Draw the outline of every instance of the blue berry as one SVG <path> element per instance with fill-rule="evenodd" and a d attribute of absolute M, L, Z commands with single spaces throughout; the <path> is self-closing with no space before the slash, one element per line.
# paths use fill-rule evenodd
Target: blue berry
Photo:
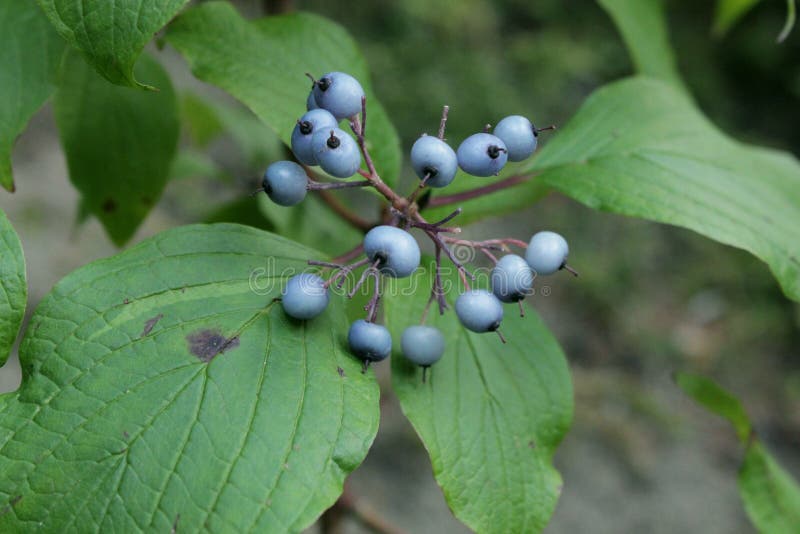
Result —
<path fill-rule="evenodd" d="M 296 163 L 289 161 L 281 161 L 270 164 L 264 175 L 262 184 L 264 190 L 271 200 L 277 204 L 283 206 L 292 206 L 297 204 L 305 198 L 307 191 L 308 178 L 303 168 Z"/>
<path fill-rule="evenodd" d="M 498 174 L 506 163 L 508 158 L 506 144 L 499 138 L 489 133 L 478 133 L 472 135 L 463 141 L 457 151 L 457 158 L 459 166 L 468 174 L 484 177 Z"/>
<path fill-rule="evenodd" d="M 501 303 L 493 293 L 482 289 L 474 289 L 461 294 L 457 299 L 455 305 L 456 314 L 464 327 L 474 332 L 480 333 L 494 331 L 498 329 L 503 318 L 503 308 Z"/>
<path fill-rule="evenodd" d="M 445 349 L 445 340 L 443 334 L 437 328 L 428 326 L 417 325 L 406 328 L 402 334 L 401 341 L 402 352 L 405 357 L 412 362 L 418 365 L 426 367 L 432 365 L 441 359 Z"/>
<path fill-rule="evenodd" d="M 329 174 L 338 178 L 349 178 L 357 172 L 361 164 L 361 155 L 357 143 L 352 137 L 342 130 L 337 128 L 316 131 L 311 142 L 312 150 L 318 165 Z"/>
<path fill-rule="evenodd" d="M 339 126 L 335 117 L 328 111 L 321 109 L 315 109 L 307 112 L 300 118 L 295 126 L 291 136 L 291 143 L 292 151 L 300 162 L 309 165 L 318 165 L 312 149 L 312 139 L 315 132 L 322 130 L 328 131 Z"/>
<path fill-rule="evenodd" d="M 315 97 L 314 98 L 313 87 L 312 89 L 309 93 L 308 98 L 307 96 L 306 107 L 307 111 L 310 111 L 315 109 L 319 109 L 319 106 L 317 105 Z"/>
<path fill-rule="evenodd" d="M 313 92 L 316 103 L 320 108 L 328 110 L 339 120 L 357 115 L 361 110 L 364 91 L 361 85 L 354 77 L 342 72 L 331 72 L 324 75 L 314 83 Z"/>
<path fill-rule="evenodd" d="M 452 182 L 458 169 L 458 160 L 455 152 L 447 143 L 433 136 L 423 135 L 413 145 L 411 151 L 411 163 L 416 174 L 421 179 L 428 175 L 427 185 L 437 188 L 445 187 Z"/>
<path fill-rule="evenodd" d="M 378 268 L 383 274 L 397 278 L 407 277 L 413 273 L 420 264 L 420 249 L 415 239 L 406 231 L 395 227 L 383 225 L 372 228 L 366 235 L 363 242 L 365 254 L 372 262 L 379 261 Z"/>
<path fill-rule="evenodd" d="M 537 133 L 535 128 L 527 117 L 517 115 L 513 115 L 504 118 L 494 127 L 493 134 L 502 140 L 506 145 L 508 152 L 508 160 L 514 162 L 521 161 L 531 156 L 537 147 Z"/>
<path fill-rule="evenodd" d="M 535 234 L 531 239 L 526 252 L 525 258 L 531 269 L 538 275 L 548 275 L 554 273 L 565 266 L 569 251 L 567 241 L 559 234 L 549 231 L 542 231 Z"/>
<path fill-rule="evenodd" d="M 491 275 L 491 280 L 492 290 L 494 294 L 500 301 L 508 303 L 523 300 L 526 296 L 530 294 L 533 286 L 534 277 L 530 267 L 524 258 L 518 255 L 508 254 L 500 259 L 493 269 Z"/>
<path fill-rule="evenodd" d="M 285 312 L 290 316 L 297 319 L 311 319 L 322 313 L 328 305 L 329 299 L 328 289 L 324 285 L 324 280 L 315 274 L 307 273 L 301 273 L 290 278 L 285 287 L 282 294 L 282 304 Z"/>
<path fill-rule="evenodd" d="M 391 351 L 392 341 L 389 331 L 383 326 L 363 320 L 357 320 L 351 326 L 348 333 L 348 342 L 350 350 L 354 355 L 366 362 L 380 361 L 388 357 Z"/>

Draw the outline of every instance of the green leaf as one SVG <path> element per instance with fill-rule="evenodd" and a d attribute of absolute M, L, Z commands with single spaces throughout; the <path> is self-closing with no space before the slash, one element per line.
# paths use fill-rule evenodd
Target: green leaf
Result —
<path fill-rule="evenodd" d="M 435 476 L 455 516 L 477 532 L 537 532 L 542 530 L 553 513 L 562 486 L 561 477 L 552 464 L 554 450 L 567 431 L 572 418 L 572 388 L 566 360 L 557 342 L 535 312 L 529 309 L 521 319 L 516 307 L 509 306 L 501 329 L 509 342 L 504 345 L 495 334 L 474 334 L 461 327 L 452 309 L 441 316 L 432 308 L 427 324 L 440 328 L 446 339 L 446 351 L 441 361 L 428 370 L 428 383 L 421 382 L 421 369 L 411 365 L 401 356 L 397 342 L 392 358 L 392 382 L 403 411 L 419 434 L 431 458 Z M 429 294 L 430 284 L 427 275 L 420 275 L 392 286 L 386 299 L 386 321 L 396 342 L 405 327 L 418 323 Z M 456 284 L 455 279 L 447 278 L 445 284 Z"/>
<path fill-rule="evenodd" d="M 59 34 L 82 53 L 85 58 L 101 75 L 114 84 L 144 88 L 152 88 L 137 81 L 135 75 L 160 88 L 160 77 L 149 72 L 134 72 L 134 67 L 143 48 L 160 29 L 186 4 L 188 0 L 38 0 L 39 4 Z"/>
<path fill-rule="evenodd" d="M 679 373 L 676 377 L 676 382 L 689 396 L 708 409 L 732 423 L 742 444 L 746 446 L 745 455 L 738 475 L 739 491 L 749 517 L 759 531 L 768 534 L 795 533 L 800 522 L 800 487 L 784 469 L 773 459 L 757 436 L 751 430 L 751 423 L 739 400 L 709 379 L 701 376 L 684 373 Z"/>
<path fill-rule="evenodd" d="M 683 83 L 677 69 L 673 52 L 669 41 L 667 25 L 662 0 L 597 0 L 612 18 L 623 38 L 638 72 L 670 83 L 677 88 L 683 89 Z"/>
<path fill-rule="evenodd" d="M 735 25 L 737 21 L 760 2 L 760 0 L 717 0 L 713 26 L 713 31 L 716 35 L 720 36 L 725 34 Z"/>
<path fill-rule="evenodd" d="M 800 301 L 800 166 L 794 156 L 772 150 L 745 145 L 726 136 L 713 126 L 684 95 L 667 84 L 650 78 L 637 77 L 614 83 L 597 91 L 588 99 L 568 125 L 551 140 L 525 170 L 541 173 L 536 179 L 594 208 L 685 227 L 723 243 L 749 251 L 768 264 L 788 297 Z M 519 186 L 517 193 L 524 196 L 527 186 Z"/>
<path fill-rule="evenodd" d="M 182 227 L 162 233 L 117 256 L 89 264 L 63 279 L 38 306 L 19 349 L 24 377 L 20 391 L 0 401 L 0 499 L 0 531 L 94 532 L 99 531 L 199 532 L 300 531 L 336 500 L 346 475 L 362 461 L 377 431 L 379 390 L 372 374 L 361 375 L 359 362 L 345 352 L 342 338 L 346 328 L 342 299 L 334 298 L 325 314 L 308 323 L 290 320 L 274 300 L 290 272 L 305 268 L 306 259 L 318 254 L 283 238 L 244 226 L 220 224 Z"/>
<path fill-rule="evenodd" d="M 759 531 L 768 534 L 787 534 L 796 533 L 800 522 L 800 486 L 773 458 L 759 441 L 755 440 L 748 448 L 740 470 L 738 479 L 740 492 L 748 515 Z"/>
<path fill-rule="evenodd" d="M 275 226 L 276 232 L 298 242 L 326 253 L 331 257 L 336 257 L 347 252 L 363 240 L 363 233 L 342 219 L 329 208 L 315 193 L 311 191 L 301 204 L 291 207 L 283 207 L 274 203 L 264 194 L 258 195 L 259 207 L 263 215 Z"/>
<path fill-rule="evenodd" d="M 229 3 L 208 2 L 186 11 L 171 24 L 167 33 L 167 41 L 185 57 L 197 78 L 222 88 L 245 104 L 288 145 L 293 127 L 303 113 L 310 86 L 306 71 L 316 76 L 335 70 L 347 72 L 360 80 L 367 94 L 367 135 L 369 148 L 383 179 L 391 184 L 395 183 L 400 172 L 401 158 L 399 137 L 371 89 L 367 66 L 353 39 L 338 25 L 326 19 L 307 13 L 293 13 L 250 22 L 241 17 Z"/>
<path fill-rule="evenodd" d="M 167 73 L 152 57 L 143 54 L 136 70 L 142 76 L 155 81 L 160 87 L 159 92 L 145 92 L 112 85 L 98 75 L 76 54 L 70 54 L 65 61 L 62 85 L 55 97 L 55 114 L 67 160 L 70 179 L 82 195 L 88 210 L 99 218 L 112 240 L 118 245 L 124 244 L 132 235 L 159 198 L 167 181 L 179 134 L 177 100 Z"/>
<path fill-rule="evenodd" d="M 675 376 L 676 382 L 686 394 L 710 411 L 728 420 L 734 427 L 740 440 L 745 444 L 749 438 L 751 433 L 751 427 L 749 419 L 741 403 L 738 399 L 709 379 L 699 375 L 680 373 Z"/>
<path fill-rule="evenodd" d="M 11 165 L 11 151 L 16 138 L 24 129 L 31 117 L 49 97 L 55 89 L 54 80 L 65 44 L 52 28 L 37 6 L 30 0 L 4 0 L 0 5 L 0 185 L 11 192 L 15 189 Z"/>
<path fill-rule="evenodd" d="M 27 290 L 25 260 L 20 241 L 4 212 L 0 209 L 0 367 L 5 364 L 18 334 L 25 312 L 27 301 Z"/>

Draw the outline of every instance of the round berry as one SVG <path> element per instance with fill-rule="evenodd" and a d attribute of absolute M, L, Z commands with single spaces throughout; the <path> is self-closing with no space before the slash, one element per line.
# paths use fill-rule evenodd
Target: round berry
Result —
<path fill-rule="evenodd" d="M 277 204 L 283 206 L 292 206 L 297 204 L 305 198 L 307 191 L 308 178 L 303 168 L 296 163 L 289 161 L 281 161 L 270 164 L 264 175 L 262 184 L 264 190 L 271 200 Z"/>
<path fill-rule="evenodd" d="M 455 177 L 458 167 L 458 160 L 455 152 L 447 143 L 434 136 L 423 135 L 413 145 L 411 151 L 411 164 L 417 176 L 421 179 L 428 175 L 427 185 L 432 187 L 439 188 L 449 185 Z"/>
<path fill-rule="evenodd" d="M 562 236 L 554 232 L 548 231 L 542 231 L 535 234 L 531 239 L 525 255 L 525 259 L 532 270 L 538 275 L 548 275 L 554 273 L 565 266 L 569 251 L 567 242 Z"/>
<path fill-rule="evenodd" d="M 457 151 L 457 158 L 459 166 L 467 173 L 476 176 L 485 177 L 498 174 L 506 163 L 508 158 L 507 149 L 503 141 L 495 135 L 484 133 L 478 133 L 472 135 L 463 141 Z"/>
<path fill-rule="evenodd" d="M 342 130 L 337 128 L 316 131 L 312 139 L 311 145 L 314 156 L 319 166 L 330 175 L 339 178 L 349 178 L 357 172 L 361 164 L 361 155 L 357 143 L 352 137 Z"/>
<path fill-rule="evenodd" d="M 324 285 L 324 280 L 315 274 L 307 273 L 301 273 L 290 278 L 285 287 L 282 294 L 282 304 L 285 312 L 290 316 L 297 319 L 311 319 L 322 313 L 327 306 L 329 301 L 328 289 Z"/>
<path fill-rule="evenodd" d="M 383 274 L 396 278 L 407 277 L 415 271 L 419 265 L 421 256 L 419 247 L 413 236 L 404 230 L 391 226 L 382 225 L 373 228 L 366 234 L 363 243 L 365 253 L 372 262 L 378 261 L 378 268 Z"/>
<path fill-rule="evenodd" d="M 314 133 L 320 130 L 329 130 L 338 127 L 338 123 L 334 116 L 329 112 L 323 109 L 313 109 L 304 114 L 297 122 L 291 136 L 291 147 L 293 152 L 299 161 L 307 165 L 317 165 L 312 148 L 312 140 Z"/>
<path fill-rule="evenodd" d="M 430 366 L 440 360 L 444 352 L 445 346 L 445 340 L 443 335 L 440 330 L 434 327 L 418 325 L 406 328 L 402 334 L 401 341 L 402 353 L 407 359 L 416 364 L 425 367 Z"/>
<path fill-rule="evenodd" d="M 498 329 L 503 318 L 503 308 L 501 303 L 494 294 L 486 290 L 480 289 L 474 289 L 461 294 L 457 299 L 455 305 L 456 314 L 464 327 L 474 332 L 480 333 L 494 331 Z"/>
<path fill-rule="evenodd" d="M 390 333 L 384 326 L 362 320 L 357 320 L 351 326 L 348 333 L 348 342 L 350 350 L 354 355 L 363 360 L 371 362 L 376 361 L 380 361 L 388 357 L 391 351 L 392 341 Z"/>
<path fill-rule="evenodd" d="M 500 301 L 508 303 L 523 300 L 527 295 L 531 294 L 534 280 L 533 272 L 527 262 L 520 256 L 512 254 L 508 254 L 500 259 L 493 269 L 491 275 L 491 280 L 492 290 L 494 294 Z"/>
<path fill-rule="evenodd" d="M 313 92 L 315 100 L 318 106 L 329 111 L 338 119 L 349 118 L 358 114 L 361 110 L 364 91 L 361 85 L 354 77 L 342 72 L 331 72 L 324 75 L 314 83 Z"/>
<path fill-rule="evenodd" d="M 313 87 L 312 89 L 309 93 L 308 98 L 307 96 L 306 107 L 307 111 L 312 111 L 310 110 L 318 109 L 319 107 L 316 102 L 313 91 Z"/>
<path fill-rule="evenodd" d="M 514 162 L 521 161 L 531 156 L 537 147 L 537 133 L 535 128 L 527 117 L 517 115 L 513 115 L 504 118 L 494 127 L 493 134 L 502 140 L 505 144 L 508 151 L 508 160 Z"/>

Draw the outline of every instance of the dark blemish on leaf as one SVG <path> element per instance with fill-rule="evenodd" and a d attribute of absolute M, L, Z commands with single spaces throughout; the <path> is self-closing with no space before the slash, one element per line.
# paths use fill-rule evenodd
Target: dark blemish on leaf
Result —
<path fill-rule="evenodd" d="M 129 439 L 130 436 L 128 432 L 127 431 L 123 431 L 123 436 L 126 440 Z"/>
<path fill-rule="evenodd" d="M 178 529 L 178 525 L 180 518 L 180 514 L 177 514 L 173 523 L 172 526 L 170 533 L 172 534 L 176 534 Z"/>
<path fill-rule="evenodd" d="M 153 203 L 153 198 L 149 196 L 142 196 L 141 198 L 141 202 L 146 206 L 151 206 Z"/>
<path fill-rule="evenodd" d="M 185 293 L 186 289 L 185 287 L 182 287 L 180 291 L 181 293 Z"/>
<path fill-rule="evenodd" d="M 339 366 L 337 366 L 337 371 L 340 377 L 345 377 L 345 373 L 344 369 Z"/>
<path fill-rule="evenodd" d="M 148 335 L 153 329 L 159 320 L 163 318 L 163 314 L 159 314 L 152 318 L 146 321 L 144 328 L 140 336 L 142 338 Z"/>
<path fill-rule="evenodd" d="M 218 355 L 239 346 L 239 340 L 238 336 L 228 339 L 218 330 L 211 330 L 206 329 L 193 332 L 186 337 L 189 347 L 190 352 L 199 359 L 204 362 L 208 362 Z"/>
<path fill-rule="evenodd" d="M 1 509 L 0 510 L 0 516 L 4 515 L 9 512 L 11 511 L 12 507 L 16 505 L 22 498 L 22 495 L 18 495 L 13 498 Z"/>
<path fill-rule="evenodd" d="M 116 211 L 117 207 L 117 205 L 113 198 L 109 198 L 104 201 L 104 202 L 101 207 L 104 212 L 108 213 L 112 213 Z"/>
<path fill-rule="evenodd" d="M 126 297 L 123 301 L 123 304 L 126 305 L 130 303 L 130 300 L 127 298 Z"/>
<path fill-rule="evenodd" d="M 535 449 L 536 447 L 536 445 L 534 441 L 532 440 L 528 442 L 528 447 L 532 449 Z"/>

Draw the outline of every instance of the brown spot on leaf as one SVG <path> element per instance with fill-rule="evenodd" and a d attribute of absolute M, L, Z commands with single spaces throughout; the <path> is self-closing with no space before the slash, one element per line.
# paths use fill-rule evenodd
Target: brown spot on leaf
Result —
<path fill-rule="evenodd" d="M 345 373 L 344 369 L 339 366 L 337 366 L 337 371 L 340 377 L 345 377 Z"/>
<path fill-rule="evenodd" d="M 159 314 L 152 318 L 146 321 L 145 325 L 140 337 L 144 337 L 148 335 L 153 329 L 159 320 L 163 318 L 163 314 L 159 313 Z"/>
<path fill-rule="evenodd" d="M 208 362 L 218 355 L 224 352 L 235 348 L 239 346 L 239 340 L 238 336 L 228 339 L 218 330 L 203 329 L 193 332 L 186 337 L 189 347 L 190 352 L 199 359 L 204 362 Z"/>
<path fill-rule="evenodd" d="M 101 207 L 104 212 L 108 213 L 112 213 L 116 211 L 117 207 L 117 205 L 114 199 L 109 197 L 103 203 Z"/>
<path fill-rule="evenodd" d="M 123 436 L 126 440 L 129 439 L 130 436 L 128 432 L 127 431 L 123 431 Z"/>
<path fill-rule="evenodd" d="M 528 447 L 532 449 L 535 449 L 536 447 L 536 445 L 534 441 L 532 440 L 528 442 Z"/>
<path fill-rule="evenodd" d="M 126 305 L 130 303 L 130 300 L 127 298 L 126 297 L 123 301 L 123 304 Z"/>

